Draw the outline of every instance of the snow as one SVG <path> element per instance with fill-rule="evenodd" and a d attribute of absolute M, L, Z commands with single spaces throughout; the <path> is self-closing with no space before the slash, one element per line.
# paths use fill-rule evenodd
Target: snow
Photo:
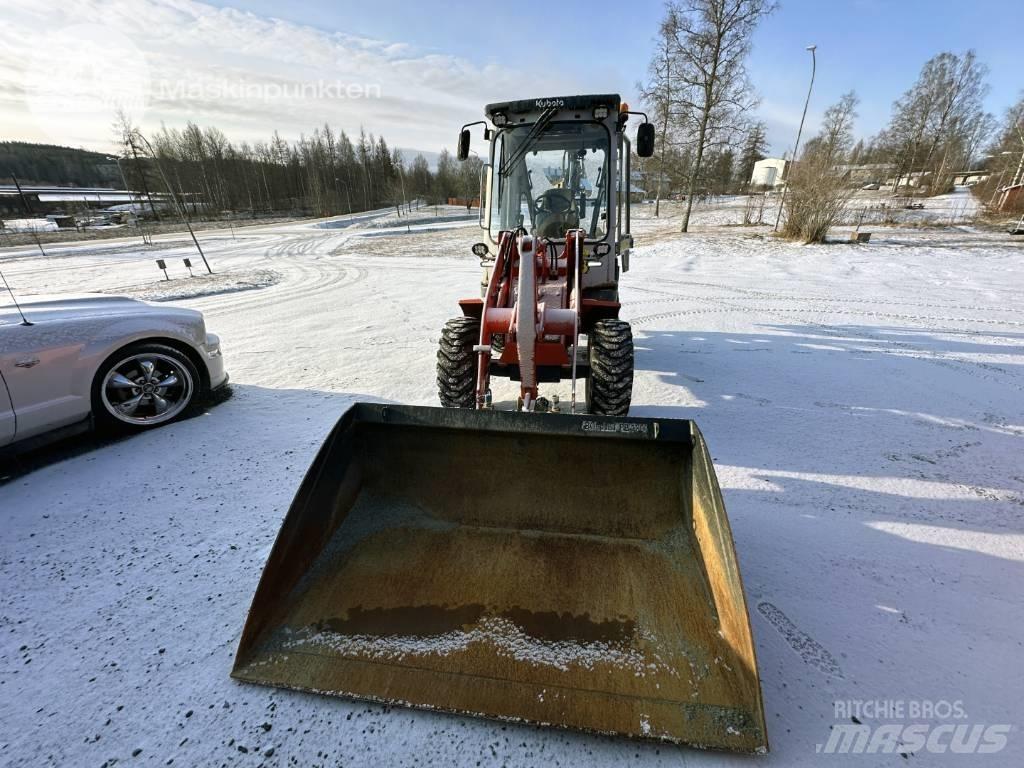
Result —
<path fill-rule="evenodd" d="M 0 232 L 42 232 L 57 231 L 58 227 L 57 224 L 44 218 L 42 219 L 35 218 L 31 219 L 9 219 L 3 220 Z"/>
<path fill-rule="evenodd" d="M 640 678 L 665 666 L 646 662 L 643 654 L 634 648 L 606 641 L 547 641 L 531 637 L 507 617 L 483 617 L 471 630 L 457 630 L 435 636 L 381 636 L 342 634 L 330 631 L 297 633 L 281 644 L 284 652 L 323 647 L 333 651 L 362 658 L 400 661 L 409 656 L 446 656 L 454 652 L 463 651 L 474 645 L 486 645 L 500 656 L 566 671 L 573 669 L 591 670 L 598 665 L 626 668 Z M 671 673 L 667 667 L 660 671 Z"/>
<path fill-rule="evenodd" d="M 265 288 L 280 281 L 281 277 L 279 273 L 269 269 L 239 270 L 222 274 L 203 274 L 201 265 L 193 265 L 193 274 L 186 277 L 182 277 L 153 284 L 147 284 L 136 286 L 123 286 L 107 291 L 111 293 L 131 293 L 134 297 L 153 302 L 174 301 Z"/>
<path fill-rule="evenodd" d="M 1024 562 L 1024 250 L 1008 236 L 951 228 L 875 228 L 871 243 L 803 246 L 779 242 L 761 228 L 700 224 L 697 234 L 678 236 L 678 218 L 654 220 L 651 205 L 633 215 L 638 245 L 622 284 L 625 317 L 633 321 L 637 346 L 636 415 L 694 418 L 710 444 L 733 529 L 756 643 L 772 751 L 757 765 L 904 764 L 893 754 L 821 757 L 814 748 L 829 738 L 836 700 L 960 700 L 970 723 L 1014 723 L 1006 749 L 983 759 L 987 766 L 1017 766 L 1024 755 L 1020 724 L 1024 627 L 1020 595 Z M 354 702 L 236 683 L 227 677 L 245 615 L 269 548 L 300 480 L 329 429 L 354 399 L 435 405 L 434 358 L 439 329 L 462 295 L 476 295 L 480 268 L 468 248 L 481 234 L 469 222 L 407 230 L 397 219 L 388 231 L 358 223 L 330 228 L 294 223 L 199 235 L 216 274 L 243 276 L 267 269 L 279 277 L 259 288 L 188 298 L 222 340 L 234 396 L 189 420 L 125 440 L 72 442 L 29 458 L 0 489 L 0 764 L 100 765 L 111 759 L 143 765 L 279 764 L 494 765 L 740 765 L 735 756 Z M 175 284 L 190 281 L 179 259 L 198 259 L 190 240 L 175 234 L 148 248 L 135 240 L 54 246 L 46 259 L 27 246 L 0 252 L 8 280 L 21 293 L 123 289 L 136 296 L 163 289 L 153 259 L 167 258 Z M 907 765 L 974 765 L 970 755 L 911 755 Z M 507 628 L 511 652 L 535 653 Z M 516 389 L 496 387 L 496 403 L 509 405 Z M 547 388 L 567 403 L 568 385 Z"/>

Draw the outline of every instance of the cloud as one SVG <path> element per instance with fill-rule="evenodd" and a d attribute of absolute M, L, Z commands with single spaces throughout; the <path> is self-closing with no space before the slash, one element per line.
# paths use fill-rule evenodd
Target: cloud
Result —
<path fill-rule="evenodd" d="M 7 103 L 2 130 L 6 138 L 47 136 L 49 140 L 107 150 L 113 148 L 111 125 L 117 105 L 128 104 L 130 114 L 148 132 L 162 124 L 178 128 L 188 120 L 216 124 L 235 140 L 263 140 L 275 130 L 293 138 L 325 122 L 354 134 L 362 128 L 385 136 L 390 143 L 434 149 L 451 143 L 460 124 L 479 118 L 485 102 L 572 89 L 571 85 L 537 73 L 416 48 L 402 41 L 373 39 L 342 31 L 330 32 L 230 8 L 220 8 L 192 0 L 71 0 L 48 8 L 29 0 L 6 0 L 5 24 L 0 27 L 0 83 Z"/>

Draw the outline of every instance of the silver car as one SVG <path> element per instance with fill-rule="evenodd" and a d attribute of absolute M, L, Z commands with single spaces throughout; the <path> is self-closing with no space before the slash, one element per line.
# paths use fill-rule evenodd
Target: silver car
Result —
<path fill-rule="evenodd" d="M 218 336 L 207 332 L 203 315 L 198 311 L 170 306 L 159 306 L 128 298 L 96 294 L 20 297 L 20 312 L 11 300 L 0 300 L 0 447 L 39 442 L 33 438 L 49 437 L 98 425 L 129 430 L 144 429 L 171 421 L 183 415 L 201 393 L 223 386 L 227 380 Z"/>

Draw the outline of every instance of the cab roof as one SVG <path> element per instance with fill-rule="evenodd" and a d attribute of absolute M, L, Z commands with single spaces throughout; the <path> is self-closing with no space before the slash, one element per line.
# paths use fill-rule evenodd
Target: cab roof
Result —
<path fill-rule="evenodd" d="M 621 99 L 620 94 L 594 94 L 590 95 L 581 95 L 538 98 L 492 103 L 485 106 L 485 114 L 489 119 L 493 119 L 493 115 L 498 112 L 503 112 L 508 115 L 514 115 L 528 113 L 533 113 L 550 108 L 569 110 L 590 110 L 598 106 L 607 106 L 610 113 L 618 112 Z"/>

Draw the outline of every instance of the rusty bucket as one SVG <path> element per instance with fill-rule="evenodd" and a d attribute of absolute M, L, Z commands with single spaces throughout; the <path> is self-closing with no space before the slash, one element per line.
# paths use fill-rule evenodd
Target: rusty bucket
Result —
<path fill-rule="evenodd" d="M 463 410 L 357 403 L 340 418 L 303 481 L 266 564 L 243 631 L 232 675 L 243 681 L 429 709 L 747 752 L 767 750 L 762 700 L 749 621 L 730 529 L 708 451 L 692 421 Z"/>

